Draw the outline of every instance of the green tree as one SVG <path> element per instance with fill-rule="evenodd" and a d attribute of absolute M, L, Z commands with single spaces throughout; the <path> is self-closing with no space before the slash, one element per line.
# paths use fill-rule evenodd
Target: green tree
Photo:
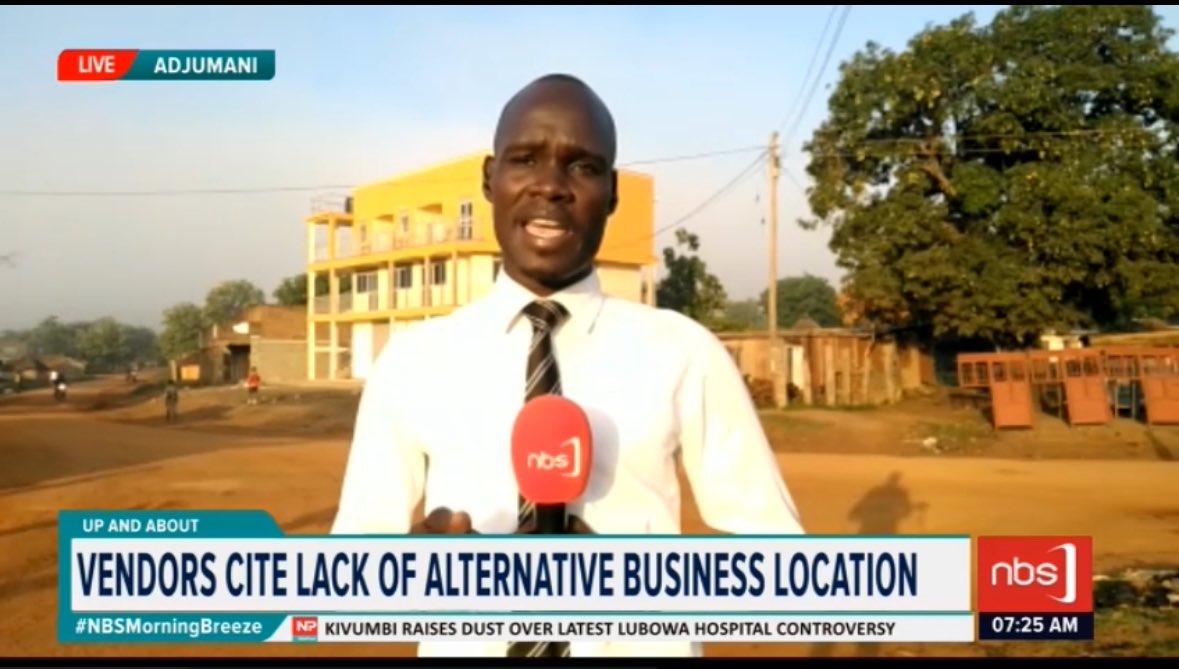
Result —
<path fill-rule="evenodd" d="M 283 279 L 279 285 L 272 294 L 276 303 L 285 306 L 291 306 L 306 305 L 307 301 L 306 289 L 307 275 L 303 273 Z M 329 275 L 321 273 L 316 275 L 316 295 L 321 297 L 330 293 Z M 340 294 L 351 292 L 351 275 L 339 275 Z"/>
<path fill-rule="evenodd" d="M 766 314 L 763 306 L 764 300 L 749 299 L 738 301 L 727 301 L 724 311 L 725 328 L 733 330 L 757 330 L 766 328 Z"/>
<path fill-rule="evenodd" d="M 182 303 L 166 309 L 163 314 L 163 326 L 159 339 L 159 347 L 162 354 L 171 360 L 177 360 L 200 349 L 201 335 L 208 325 L 203 310 L 193 303 Z"/>
<path fill-rule="evenodd" d="M 205 299 L 204 312 L 205 318 L 208 323 L 222 325 L 232 322 L 244 309 L 265 303 L 265 295 L 263 291 L 252 283 L 246 280 L 233 280 L 219 283 L 208 292 Z"/>
<path fill-rule="evenodd" d="M 79 357 L 86 361 L 89 369 L 93 371 L 111 371 L 126 365 L 133 356 L 129 347 L 126 327 L 113 318 L 105 317 L 91 323 L 85 328 L 79 331 L 77 345 Z"/>
<path fill-rule="evenodd" d="M 29 354 L 36 356 L 63 355 L 86 361 L 90 370 L 97 371 L 115 371 L 134 361 L 149 364 L 159 361 L 157 334 L 150 328 L 125 324 L 111 317 L 105 317 L 92 322 L 61 323 L 56 316 L 50 316 L 33 328 L 23 331 L 13 331 L 5 334 L 26 344 Z"/>
<path fill-rule="evenodd" d="M 678 311 L 710 327 L 724 325 L 724 310 L 727 300 L 726 292 L 719 279 L 708 271 L 706 263 L 696 255 L 700 246 L 698 236 L 683 229 L 676 229 L 676 245 L 682 249 L 679 253 L 673 246 L 662 250 L 666 275 L 658 284 L 656 290 L 656 302 L 659 307 Z"/>
<path fill-rule="evenodd" d="M 136 362 L 146 364 L 154 364 L 160 360 L 160 353 L 158 343 L 158 334 L 152 329 L 147 327 L 123 325 L 128 357 L 127 362 Z"/>
<path fill-rule="evenodd" d="M 789 328 L 804 317 L 808 317 L 823 327 L 836 327 L 841 325 L 840 311 L 837 301 L 837 292 L 826 279 L 808 274 L 801 276 L 778 279 L 777 287 L 777 318 L 779 327 Z M 768 291 L 762 291 L 759 300 L 761 304 L 766 304 L 768 299 Z"/>
<path fill-rule="evenodd" d="M 72 357 L 81 357 L 78 348 L 78 333 L 84 325 L 73 323 L 67 324 L 63 323 L 55 316 L 49 316 L 22 336 L 28 347 L 29 354 L 34 356 L 57 355 L 64 355 Z"/>
<path fill-rule="evenodd" d="M 843 66 L 840 82 L 829 100 L 829 117 L 808 141 L 809 173 L 816 182 L 808 197 L 815 219 L 801 222 L 805 228 L 827 223 L 832 229 L 831 246 L 848 275 L 848 297 L 864 308 L 865 317 L 878 323 L 922 327 L 935 336 L 984 339 L 999 344 L 1024 344 L 1049 327 L 1111 326 L 1146 315 L 1166 316 L 1179 310 L 1179 161 L 1175 152 L 1179 112 L 1179 58 L 1166 47 L 1171 34 L 1148 6 L 1014 6 L 997 14 L 991 25 L 976 27 L 972 14 L 919 33 L 900 54 L 871 43 Z"/>

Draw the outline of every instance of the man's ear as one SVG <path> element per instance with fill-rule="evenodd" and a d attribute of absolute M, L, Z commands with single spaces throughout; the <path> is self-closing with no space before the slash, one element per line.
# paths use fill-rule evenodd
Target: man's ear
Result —
<path fill-rule="evenodd" d="M 482 188 L 485 199 L 490 202 L 492 198 L 491 193 L 491 175 L 494 164 L 494 155 L 489 155 L 485 157 L 482 168 Z"/>
<path fill-rule="evenodd" d="M 613 215 L 619 202 L 618 189 L 618 175 L 617 170 L 611 170 L 611 194 L 608 211 L 609 215 Z"/>

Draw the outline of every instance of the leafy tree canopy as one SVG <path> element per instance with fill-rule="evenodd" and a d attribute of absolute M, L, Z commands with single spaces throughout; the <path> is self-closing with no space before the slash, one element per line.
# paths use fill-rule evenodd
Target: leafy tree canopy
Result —
<path fill-rule="evenodd" d="M 971 15 L 919 33 L 900 54 L 871 43 L 842 67 L 841 78 L 829 101 L 830 115 L 806 145 L 815 184 L 808 197 L 815 217 L 803 226 L 831 225 L 833 249 L 847 274 L 846 292 L 869 319 L 885 325 L 922 327 L 934 336 L 982 339 L 1005 345 L 1027 342 L 1048 328 L 1109 327 L 1147 316 L 1164 317 L 1179 312 L 1179 164 L 1175 132 L 1179 114 L 1179 58 L 1165 46 L 1171 35 L 1148 6 L 1016 6 L 998 13 L 990 25 L 977 26 Z"/>

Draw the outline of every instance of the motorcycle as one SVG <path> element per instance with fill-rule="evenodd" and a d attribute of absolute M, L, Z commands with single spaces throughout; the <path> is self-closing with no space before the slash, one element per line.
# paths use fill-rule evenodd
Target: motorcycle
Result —
<path fill-rule="evenodd" d="M 67 391 L 67 384 L 64 382 L 58 382 L 54 388 L 54 397 L 56 401 L 60 402 L 65 400 Z"/>

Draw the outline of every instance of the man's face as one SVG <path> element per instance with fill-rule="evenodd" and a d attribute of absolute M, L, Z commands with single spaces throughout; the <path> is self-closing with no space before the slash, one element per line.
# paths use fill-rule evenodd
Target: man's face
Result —
<path fill-rule="evenodd" d="M 590 268 L 602 241 L 606 222 L 616 206 L 616 174 L 613 168 L 614 139 L 611 127 L 583 89 L 558 83 L 547 83 L 528 90 L 510 108 L 500 123 L 494 155 L 484 165 L 484 193 L 492 204 L 496 236 L 503 254 L 504 272 L 538 293 L 555 291 L 581 276 Z"/>

